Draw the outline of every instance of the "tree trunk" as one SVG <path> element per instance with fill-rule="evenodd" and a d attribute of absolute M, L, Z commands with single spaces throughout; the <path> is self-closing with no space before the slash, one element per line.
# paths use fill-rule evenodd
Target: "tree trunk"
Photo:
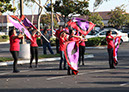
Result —
<path fill-rule="evenodd" d="M 41 14 L 43 9 L 39 6 L 38 16 L 37 21 L 38 30 L 40 31 L 40 22 Z M 39 4 L 41 5 L 41 0 L 39 0 Z"/>

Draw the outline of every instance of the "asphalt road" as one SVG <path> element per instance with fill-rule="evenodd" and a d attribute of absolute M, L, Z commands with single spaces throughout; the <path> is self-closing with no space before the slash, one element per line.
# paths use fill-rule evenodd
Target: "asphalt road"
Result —
<path fill-rule="evenodd" d="M 95 57 L 90 59 L 85 59 L 85 65 L 83 66 L 79 66 L 79 74 L 77 75 L 67 75 L 67 70 L 58 70 L 59 62 L 59 61 L 48 61 L 40 63 L 38 68 L 29 69 L 28 66 L 30 65 L 26 64 L 22 65 L 18 65 L 20 71 L 22 72 L 18 73 L 12 73 L 12 66 L 8 66 L 0 67 L 0 92 L 80 92 L 107 92 L 129 92 L 129 43 L 123 43 L 120 47 L 118 55 L 119 64 L 116 67 L 116 69 L 109 69 L 108 61 L 108 57 L 107 50 L 105 49 L 86 49 L 86 52 L 89 53 L 94 54 Z"/>

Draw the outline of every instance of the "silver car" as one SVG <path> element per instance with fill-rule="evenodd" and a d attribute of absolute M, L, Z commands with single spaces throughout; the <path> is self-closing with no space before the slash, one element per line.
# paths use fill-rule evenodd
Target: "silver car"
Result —
<path fill-rule="evenodd" d="M 117 33 L 119 37 L 120 35 L 121 37 L 121 42 L 128 42 L 128 34 L 127 33 L 123 33 L 113 28 L 107 28 L 103 29 L 103 30 L 99 32 L 94 35 L 89 35 L 89 33 L 86 37 L 88 40 L 88 38 L 101 37 L 106 37 L 106 35 L 107 31 L 111 30 L 112 32 L 112 36 L 116 36 Z"/>

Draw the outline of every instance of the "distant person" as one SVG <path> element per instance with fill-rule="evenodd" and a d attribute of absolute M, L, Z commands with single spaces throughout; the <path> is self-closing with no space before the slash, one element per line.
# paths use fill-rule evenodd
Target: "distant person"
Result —
<path fill-rule="evenodd" d="M 54 52 L 52 50 L 50 42 L 47 42 L 50 41 L 50 37 L 49 34 L 47 32 L 49 32 L 47 31 L 47 28 L 44 29 L 44 31 L 43 31 L 44 33 L 43 34 L 46 37 L 46 39 L 44 37 L 41 37 L 41 45 L 43 45 L 43 54 L 47 54 L 46 47 L 48 48 L 49 51 L 51 54 L 54 54 Z M 48 39 L 46 40 L 46 39 Z M 47 40 L 49 40 L 47 41 Z"/>
<path fill-rule="evenodd" d="M 109 63 L 110 69 L 115 69 L 114 64 L 113 54 L 114 42 L 113 44 L 114 37 L 112 35 L 112 31 L 110 30 L 108 31 L 107 31 L 106 35 L 106 39 L 108 44 L 107 47 L 109 58 Z"/>
<path fill-rule="evenodd" d="M 64 60 L 64 70 L 66 70 L 66 60 L 64 54 L 64 48 L 65 44 L 67 41 L 66 32 L 64 31 L 63 30 L 60 34 L 59 45 L 60 43 L 60 49 L 59 47 L 60 55 L 61 59 L 60 60 L 59 70 L 62 70 L 62 63 Z"/>
<path fill-rule="evenodd" d="M 59 36 L 61 31 L 63 31 L 63 28 L 60 24 L 58 31 L 57 29 L 55 34 L 56 38 L 56 52 L 59 53 L 59 40 L 60 36 Z"/>
<path fill-rule="evenodd" d="M 20 44 L 19 45 L 20 39 L 24 38 L 22 37 L 24 36 L 20 33 L 18 36 L 15 30 L 13 29 L 9 31 L 9 35 L 10 39 L 9 38 L 10 42 L 10 51 L 14 60 L 13 65 L 13 72 L 16 73 L 21 72 L 17 69 L 18 55 L 19 57 Z"/>
<path fill-rule="evenodd" d="M 85 41 L 87 41 L 87 40 L 83 35 L 82 33 L 79 33 L 80 37 L 81 35 L 83 39 L 80 41 L 79 46 L 79 60 L 78 64 L 79 66 L 82 60 L 82 65 L 84 65 L 84 60 L 85 48 Z"/>
<path fill-rule="evenodd" d="M 30 64 L 30 68 L 32 68 L 32 62 L 35 56 L 35 68 L 39 67 L 38 66 L 38 45 L 36 41 L 37 41 L 37 38 L 41 36 L 41 33 L 39 31 L 39 35 L 36 34 L 37 30 L 32 30 L 32 35 L 31 36 L 33 41 L 31 41 L 30 52 L 31 50 L 31 55 Z"/>

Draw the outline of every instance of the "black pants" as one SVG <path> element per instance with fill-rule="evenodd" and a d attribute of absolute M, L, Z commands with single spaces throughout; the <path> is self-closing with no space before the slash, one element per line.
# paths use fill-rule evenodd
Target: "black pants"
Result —
<path fill-rule="evenodd" d="M 70 70 L 71 70 L 69 66 L 68 65 L 68 69 L 67 74 L 70 75 L 71 75 Z M 74 74 L 73 71 L 75 70 L 72 70 L 72 74 Z"/>
<path fill-rule="evenodd" d="M 84 56 L 85 50 L 85 46 L 79 46 L 79 64 L 80 64 L 82 60 L 82 64 L 84 65 Z"/>
<path fill-rule="evenodd" d="M 108 50 L 109 60 L 109 64 L 110 68 L 113 68 L 114 66 L 113 62 L 114 64 L 113 53 L 113 49 L 106 49 Z"/>
<path fill-rule="evenodd" d="M 31 67 L 32 63 L 32 62 L 35 56 L 35 63 L 37 67 L 38 63 L 38 47 L 31 47 L 31 55 L 30 64 Z"/>
<path fill-rule="evenodd" d="M 56 39 L 56 52 L 59 53 L 59 41 L 60 40 Z"/>
<path fill-rule="evenodd" d="M 16 71 L 17 69 L 17 64 L 19 53 L 19 51 L 10 51 L 14 60 L 13 65 L 13 71 Z"/>

